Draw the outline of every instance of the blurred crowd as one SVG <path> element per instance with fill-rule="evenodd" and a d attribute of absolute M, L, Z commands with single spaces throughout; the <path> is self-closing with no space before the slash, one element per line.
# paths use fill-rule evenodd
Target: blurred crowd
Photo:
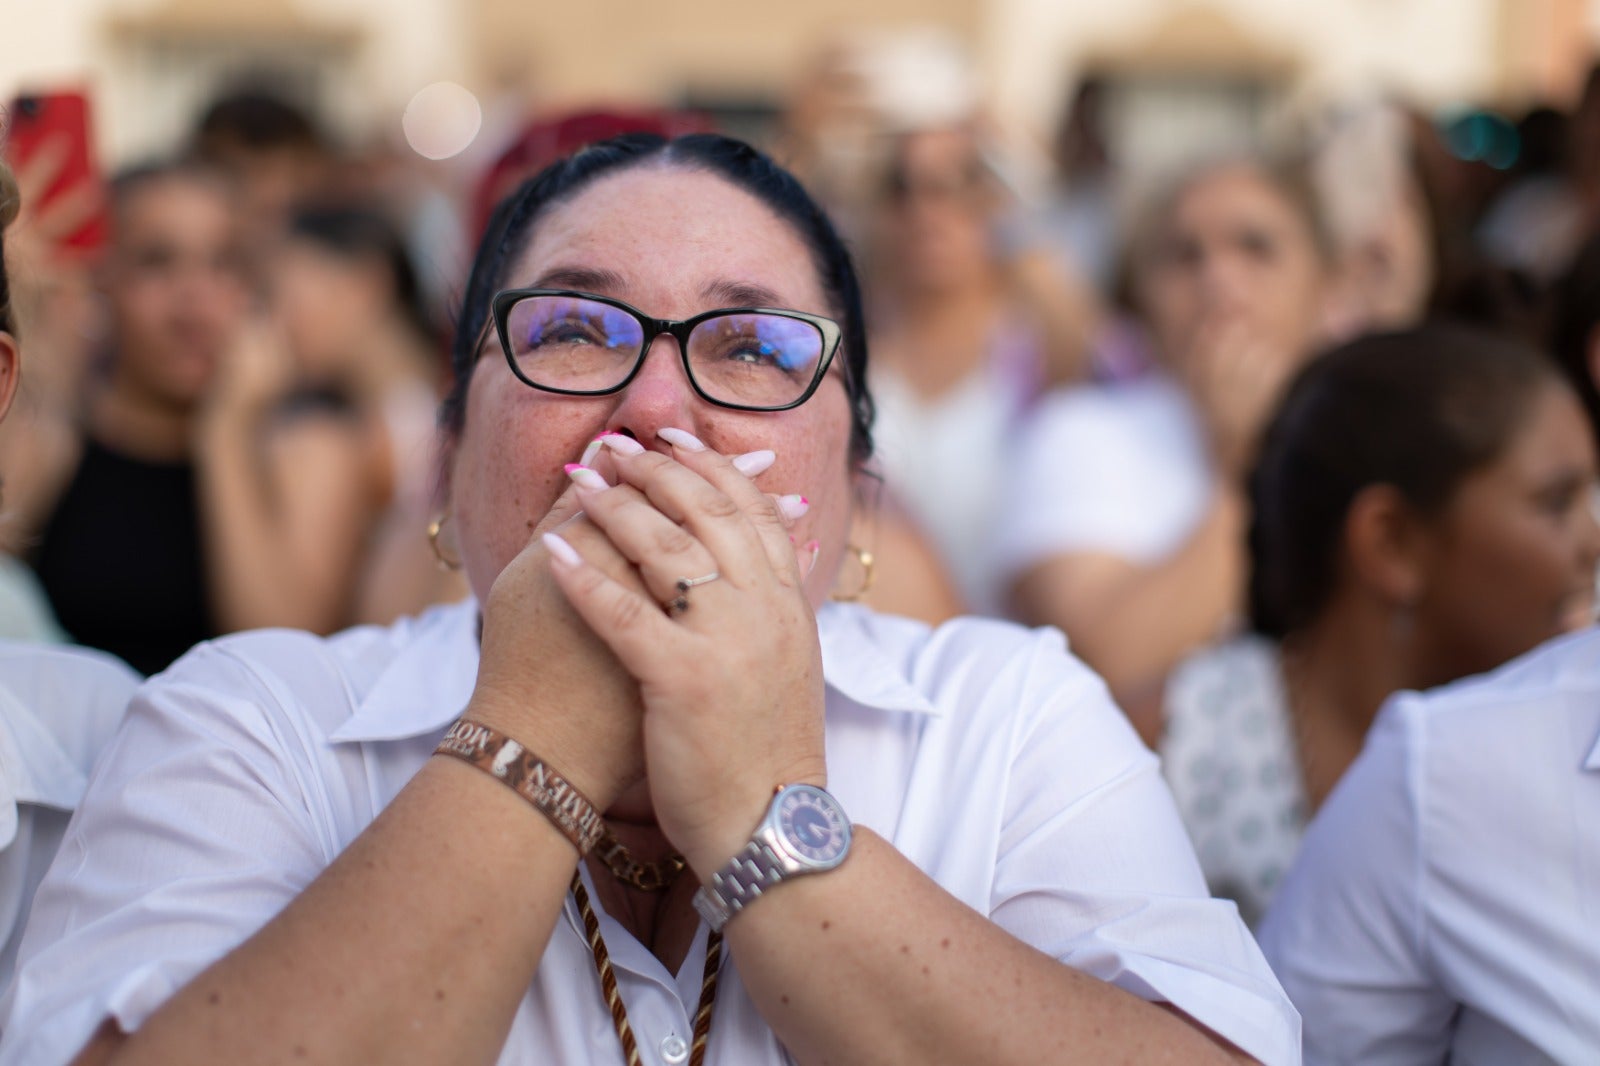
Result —
<path fill-rule="evenodd" d="M 863 49 L 828 50 L 786 106 L 768 146 L 830 205 L 867 278 L 876 456 L 859 489 L 854 555 L 836 595 L 931 621 L 974 612 L 1059 627 L 1158 751 L 1213 892 L 1234 898 L 1252 924 L 1265 913 L 1312 817 L 1351 764 L 1387 698 L 1485 672 L 1593 619 L 1600 531 L 1594 512 L 1600 388 L 1600 67 L 1571 110 L 1539 105 L 1514 122 L 1519 154 L 1504 169 L 1461 157 L 1446 124 L 1400 100 L 1370 99 L 1303 115 L 1269 144 L 1216 151 L 1167 174 L 1128 173 L 1108 130 L 1107 86 L 1092 78 L 1074 88 L 1048 152 L 1021 146 L 988 119 L 977 80 L 953 50 L 894 57 L 917 76 L 887 78 Z M 461 597 L 434 435 L 459 259 L 499 195 L 555 157 L 626 128 L 681 132 L 709 126 L 705 116 L 662 112 L 538 115 L 465 188 L 446 185 L 397 153 L 340 151 L 305 110 L 266 92 L 219 97 L 170 156 L 115 174 L 100 194 L 110 234 L 97 257 L 63 251 L 94 195 L 34 203 L 55 178 L 46 154 L 17 163 L 22 215 L 4 232 L 16 329 L 27 355 L 21 397 L 1 429 L 0 628 L 8 639 L 81 642 L 154 674 L 204 638 L 266 625 L 330 632 Z"/>

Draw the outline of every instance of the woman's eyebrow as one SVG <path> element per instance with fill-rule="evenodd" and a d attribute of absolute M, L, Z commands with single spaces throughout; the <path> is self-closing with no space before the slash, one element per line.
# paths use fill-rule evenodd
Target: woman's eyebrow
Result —
<path fill-rule="evenodd" d="M 701 292 L 702 298 L 710 304 L 728 307 L 776 307 L 783 306 L 782 300 L 773 291 L 758 285 L 727 280 L 717 280 L 706 285 Z"/>
<path fill-rule="evenodd" d="M 531 288 L 551 288 L 577 290 L 604 295 L 620 292 L 624 287 L 624 281 L 619 273 L 603 269 L 572 267 L 558 267 L 541 275 Z"/>

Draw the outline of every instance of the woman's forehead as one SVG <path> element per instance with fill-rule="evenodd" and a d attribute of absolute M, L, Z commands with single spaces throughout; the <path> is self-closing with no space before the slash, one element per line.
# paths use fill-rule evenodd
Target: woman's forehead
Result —
<path fill-rule="evenodd" d="M 793 226 L 754 196 L 713 173 L 674 167 L 637 167 L 601 178 L 566 201 L 553 207 L 537 221 L 527 250 L 514 264 L 506 285 L 594 288 L 625 299 L 704 303 L 707 293 L 741 287 L 770 294 L 782 306 L 827 313 L 813 258 Z M 565 283 L 564 279 L 588 276 L 597 281 L 584 287 Z M 683 310 L 642 306 L 649 313 L 669 315 Z"/>

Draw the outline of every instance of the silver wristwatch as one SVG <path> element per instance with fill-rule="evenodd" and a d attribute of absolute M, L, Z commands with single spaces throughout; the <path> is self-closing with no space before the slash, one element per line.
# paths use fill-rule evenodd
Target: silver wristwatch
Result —
<path fill-rule="evenodd" d="M 780 789 L 747 846 L 695 893 L 692 903 L 713 931 L 720 931 L 733 915 L 782 881 L 796 876 L 827 871 L 840 865 L 848 854 L 852 837 L 851 825 L 841 806 L 827 791 L 811 785 L 797 784 Z"/>

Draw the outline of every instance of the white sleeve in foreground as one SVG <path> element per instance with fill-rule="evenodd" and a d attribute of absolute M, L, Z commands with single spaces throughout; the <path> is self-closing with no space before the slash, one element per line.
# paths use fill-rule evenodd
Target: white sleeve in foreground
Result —
<path fill-rule="evenodd" d="M 1371 731 L 1362 752 L 1315 818 L 1261 928 L 1262 947 L 1304 1019 L 1306 1063 L 1437 1063 L 1447 1056 L 1455 1004 L 1434 985 L 1425 956 L 1420 871 L 1424 862 L 1418 816 L 1423 801 L 1416 747 L 1421 721 L 1407 711 L 1415 695 L 1403 695 L 1390 704 Z"/>
<path fill-rule="evenodd" d="M 182 986 L 265 924 L 331 861 L 326 840 L 309 815 L 305 794 L 285 752 L 295 741 L 281 734 L 281 720 L 263 712 L 272 698 L 255 677 L 227 653 L 204 645 L 137 692 L 123 728 L 108 748 L 38 895 L 22 946 L 22 966 L 4 1004 L 0 1065 L 68 1062 L 108 1017 L 131 1032 Z"/>
<path fill-rule="evenodd" d="M 1006 799 L 1005 820 L 993 886 L 992 918 L 1015 935 L 1081 970 L 1149 1001 L 1166 1002 L 1266 1064 L 1299 1063 L 1299 1019 L 1232 903 L 1211 899 L 1156 758 L 1145 748 L 1100 684 L 1059 684 L 1053 699 L 1042 694 L 1021 741 Z"/>

